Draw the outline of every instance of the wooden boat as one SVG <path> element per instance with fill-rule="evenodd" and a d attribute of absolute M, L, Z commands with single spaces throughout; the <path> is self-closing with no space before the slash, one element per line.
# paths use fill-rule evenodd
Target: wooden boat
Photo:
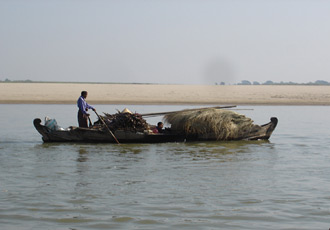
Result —
<path fill-rule="evenodd" d="M 65 130 L 51 130 L 44 125 L 41 124 L 41 118 L 36 118 L 33 122 L 36 129 L 41 135 L 44 142 L 80 142 L 103 143 L 116 143 L 116 141 L 107 129 L 101 126 L 97 126 L 90 128 L 81 128 L 72 126 Z M 146 129 L 144 132 L 137 132 L 121 130 L 117 130 L 113 132 L 114 135 L 120 143 L 159 143 L 168 142 L 201 141 L 222 141 L 212 134 L 205 133 L 201 134 L 185 134 L 185 133 L 168 130 L 163 133 L 153 133 Z M 269 123 L 259 126 L 239 137 L 230 140 L 268 140 L 277 125 L 278 121 L 277 117 L 272 117 Z"/>

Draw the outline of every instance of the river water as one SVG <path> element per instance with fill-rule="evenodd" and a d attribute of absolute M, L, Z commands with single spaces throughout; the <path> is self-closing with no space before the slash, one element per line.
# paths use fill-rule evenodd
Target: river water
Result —
<path fill-rule="evenodd" d="M 250 117 L 258 124 L 268 123 L 270 116 L 277 116 L 280 122 L 269 141 L 173 143 L 155 144 L 60 144 L 44 144 L 32 124 L 34 118 L 39 117 L 43 119 L 46 115 L 57 120 L 58 124 L 64 127 L 77 124 L 76 117 L 76 109 L 74 105 L 0 105 L 0 229 L 12 230 L 29 229 L 75 230 L 82 229 L 271 229 L 330 229 L 330 152 L 328 147 L 330 135 L 330 107 L 314 106 L 240 106 L 239 109 L 254 109 L 237 111 Z M 139 113 L 179 110 L 193 106 L 96 105 L 97 111 L 113 113 L 126 107 Z M 152 118 L 149 122 L 155 123 L 162 118 Z M 92 120 L 97 119 L 93 113 Z"/>

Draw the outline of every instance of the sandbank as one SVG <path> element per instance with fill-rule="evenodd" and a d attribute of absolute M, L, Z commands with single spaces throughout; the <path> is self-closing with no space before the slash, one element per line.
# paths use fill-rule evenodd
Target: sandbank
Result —
<path fill-rule="evenodd" d="M 330 86 L 275 85 L 170 85 L 136 84 L 107 84 L 85 83 L 0 83 L 0 104 L 75 104 L 83 89 L 89 92 L 87 100 L 90 104 L 183 104 L 226 105 L 230 104 L 241 105 L 330 105 Z"/>

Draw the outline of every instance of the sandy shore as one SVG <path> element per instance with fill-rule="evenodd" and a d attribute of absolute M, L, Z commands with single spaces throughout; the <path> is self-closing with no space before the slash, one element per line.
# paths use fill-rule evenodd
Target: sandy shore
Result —
<path fill-rule="evenodd" d="M 79 96 L 82 90 L 87 90 L 89 93 L 87 100 L 90 104 L 197 104 L 220 105 L 234 104 L 237 105 L 245 105 L 258 104 L 263 105 L 267 104 L 272 105 L 330 105 L 330 86 L 271 86 L 261 85 L 257 86 L 253 85 L 249 86 L 237 85 L 224 86 L 177 85 L 153 85 L 131 84 L 101 84 L 57 83 L 0 83 L 0 104 L 16 104 L 20 103 L 33 104 L 74 104 Z"/>

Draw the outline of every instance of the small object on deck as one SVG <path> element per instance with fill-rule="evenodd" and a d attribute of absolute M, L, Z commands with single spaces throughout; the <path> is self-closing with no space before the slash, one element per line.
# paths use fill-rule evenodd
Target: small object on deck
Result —
<path fill-rule="evenodd" d="M 127 113 L 132 114 L 132 113 L 129 109 L 125 108 L 121 113 Z"/>

